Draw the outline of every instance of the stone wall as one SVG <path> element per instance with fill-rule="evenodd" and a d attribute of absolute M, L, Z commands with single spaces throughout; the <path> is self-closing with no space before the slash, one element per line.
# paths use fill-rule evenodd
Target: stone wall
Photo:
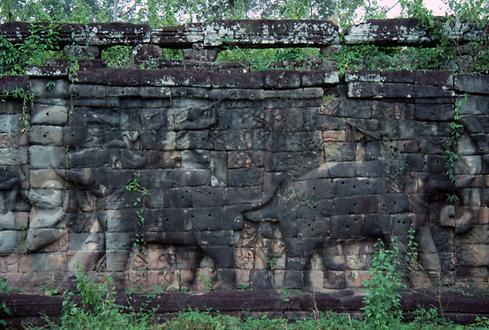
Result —
<path fill-rule="evenodd" d="M 271 71 L 247 73 L 230 70 L 196 70 L 180 67 L 169 69 L 110 69 L 88 65 L 68 80 L 66 65 L 30 69 L 29 76 L 0 78 L 0 92 L 7 95 L 0 104 L 0 276 L 7 279 L 10 286 L 32 291 L 68 283 L 80 269 L 94 275 L 111 274 L 118 285 L 149 289 L 159 286 L 171 289 L 230 289 L 239 287 L 336 289 L 360 287 L 367 276 L 375 241 L 398 238 L 409 284 L 416 287 L 476 285 L 488 286 L 489 160 L 489 75 L 456 74 L 449 72 L 359 72 L 340 77 L 336 71 Z M 456 107 L 461 110 L 462 135 L 458 144 L 455 185 L 447 178 L 444 149 Z M 418 262 L 409 264 L 406 249 L 411 226 L 418 245 Z M 18 90 L 35 98 L 22 104 Z M 458 196 L 449 203 L 446 195 Z"/>

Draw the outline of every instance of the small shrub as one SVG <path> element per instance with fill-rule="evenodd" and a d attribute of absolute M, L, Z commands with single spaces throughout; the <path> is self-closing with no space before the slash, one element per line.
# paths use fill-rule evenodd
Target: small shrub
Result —
<path fill-rule="evenodd" d="M 404 287 L 401 281 L 401 277 L 399 255 L 399 246 L 397 240 L 392 239 L 390 249 L 387 249 L 380 240 L 376 245 L 376 252 L 372 259 L 372 264 L 369 272 L 372 277 L 364 282 L 367 293 L 364 299 L 364 304 L 363 311 L 367 324 L 376 329 L 390 329 L 399 325 L 402 318 L 402 313 L 400 303 L 400 295 L 398 290 Z"/>
<path fill-rule="evenodd" d="M 208 275 L 204 275 L 200 277 L 202 282 L 203 288 L 205 292 L 209 292 L 213 290 L 214 285 L 212 277 Z"/>
<path fill-rule="evenodd" d="M 179 313 L 176 318 L 165 322 L 162 326 L 163 329 L 172 330 L 187 330 L 191 329 L 210 330 L 240 329 L 240 320 L 237 318 L 218 314 L 214 315 L 205 312 L 190 311 Z"/>
<path fill-rule="evenodd" d="M 113 46 L 107 48 L 102 51 L 101 58 L 106 61 L 109 67 L 128 67 L 130 61 L 132 50 L 132 46 Z"/>
<path fill-rule="evenodd" d="M 50 329 L 65 329 L 69 330 L 86 329 L 104 329 L 108 330 L 133 329 L 152 329 L 152 314 L 143 312 L 136 313 L 128 307 L 117 304 L 115 300 L 115 291 L 111 284 L 112 283 L 109 277 L 105 277 L 104 283 L 100 284 L 92 280 L 86 275 L 79 272 L 76 276 L 76 292 L 70 292 L 65 294 L 63 302 L 63 312 L 60 325 L 50 323 Z"/>
<path fill-rule="evenodd" d="M 10 291 L 7 282 L 7 280 L 3 278 L 1 278 L 0 281 L 0 294 L 8 294 Z M 5 302 L 4 302 L 0 304 L 0 312 L 4 313 L 8 315 L 9 315 L 11 311 Z M 6 321 L 1 319 L 0 320 L 0 328 L 5 327 L 6 327 Z"/>

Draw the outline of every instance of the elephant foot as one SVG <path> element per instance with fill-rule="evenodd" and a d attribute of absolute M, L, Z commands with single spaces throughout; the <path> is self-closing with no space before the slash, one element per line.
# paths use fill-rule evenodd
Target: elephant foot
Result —
<path fill-rule="evenodd" d="M 258 270 L 256 270 L 252 271 L 251 276 L 251 281 L 253 288 L 260 289 L 269 289 L 273 288 L 270 272 L 266 270 L 262 269 Z"/>
<path fill-rule="evenodd" d="M 286 271 L 284 281 L 284 288 L 291 289 L 303 289 L 305 285 L 304 276 L 304 272 L 302 271 L 292 271 L 288 270 L 290 271 Z"/>
<path fill-rule="evenodd" d="M 112 281 L 112 286 L 116 288 L 118 290 L 123 290 L 125 287 L 125 272 L 113 272 L 109 274 Z"/>
<path fill-rule="evenodd" d="M 214 286 L 214 290 L 219 291 L 224 291 L 235 290 L 236 288 L 236 274 L 234 269 L 220 269 L 216 271 L 216 281 Z"/>

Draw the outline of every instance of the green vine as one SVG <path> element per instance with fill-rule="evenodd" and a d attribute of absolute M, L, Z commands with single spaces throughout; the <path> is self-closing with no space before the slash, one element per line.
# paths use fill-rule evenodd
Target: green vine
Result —
<path fill-rule="evenodd" d="M 12 91 L 7 91 L 0 95 L 0 102 L 4 102 L 8 99 L 18 99 L 22 101 L 22 119 L 21 117 L 23 127 L 20 134 L 25 134 L 29 131 L 30 127 L 30 107 L 33 100 L 35 96 L 31 91 L 27 91 L 21 88 L 17 88 Z"/>
<path fill-rule="evenodd" d="M 413 226 L 410 226 L 408 230 L 407 236 L 408 238 L 407 249 L 407 253 L 409 260 L 409 265 L 411 270 L 418 270 L 419 266 L 418 259 L 418 244 L 416 241 L 416 232 Z"/>
<path fill-rule="evenodd" d="M 144 210 L 151 194 L 148 189 L 141 184 L 139 174 L 135 174 L 132 180 L 127 183 L 124 189 L 127 192 L 138 192 L 139 194 L 134 201 L 133 205 L 138 208 L 136 212 L 137 222 L 136 238 L 134 242 L 139 248 L 145 246 L 146 242 L 144 238 L 144 225 L 145 221 Z"/>
<path fill-rule="evenodd" d="M 458 151 L 458 144 L 461 137 L 462 133 L 463 126 L 461 120 L 461 108 L 465 103 L 467 99 L 467 95 L 465 95 L 463 99 L 458 99 L 455 104 L 453 116 L 451 121 L 449 124 L 449 134 L 444 146 L 445 164 L 445 173 L 447 174 L 448 178 L 453 185 L 455 185 L 457 180 L 456 168 L 456 164 L 459 158 Z M 456 194 L 447 194 L 447 202 L 453 203 L 459 200 Z"/>

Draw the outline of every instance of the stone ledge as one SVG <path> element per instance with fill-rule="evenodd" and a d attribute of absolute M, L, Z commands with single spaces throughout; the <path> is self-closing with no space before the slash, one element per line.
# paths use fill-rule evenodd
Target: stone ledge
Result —
<path fill-rule="evenodd" d="M 0 77 L 0 94 L 4 94 L 6 93 L 13 92 L 20 89 L 24 90 L 28 90 L 30 89 L 29 78 L 28 76 L 3 76 L 5 77 Z"/>
<path fill-rule="evenodd" d="M 81 84 L 86 84 L 116 86 L 191 86 L 209 88 L 235 88 L 258 89 L 268 88 L 275 89 L 287 89 L 305 87 L 319 87 L 339 84 L 339 77 L 337 72 L 331 71 L 314 71 L 308 72 L 294 71 L 272 70 L 260 72 L 242 73 L 236 73 L 216 72 L 204 70 L 187 70 L 178 68 L 170 69 L 155 69 L 151 70 L 135 69 L 87 69 L 77 73 L 76 83 Z"/>
<path fill-rule="evenodd" d="M 223 49 L 229 46 L 235 46 L 252 48 L 303 47 L 309 46 L 323 47 L 335 44 L 357 45 L 362 44 L 373 44 L 381 46 L 418 45 L 430 45 L 436 42 L 425 28 L 420 27 L 416 19 L 408 18 L 399 18 L 395 19 L 372 20 L 353 26 L 345 34 L 343 42 L 340 39 L 338 26 L 326 20 L 229 20 L 213 21 L 206 23 L 196 23 L 151 29 L 147 24 L 113 23 L 75 24 L 62 24 L 57 27 L 59 34 L 58 45 L 70 45 L 74 43 L 85 46 L 97 46 L 106 47 L 116 45 L 154 44 L 171 48 L 190 48 L 194 46 Z M 463 43 L 480 39 L 484 33 L 484 29 L 477 28 L 465 23 L 457 23 L 445 28 L 446 35 L 451 39 Z M 0 36 L 4 37 L 13 42 L 20 42 L 29 35 L 30 24 L 22 22 L 0 24 Z"/>
<path fill-rule="evenodd" d="M 373 44 L 381 46 L 420 45 L 424 45 L 428 46 L 436 43 L 438 41 L 433 38 L 428 30 L 420 25 L 416 19 L 412 18 L 396 18 L 394 19 L 372 19 L 354 26 L 349 29 L 345 34 L 344 43 L 348 45 Z M 445 26 L 445 34 L 449 39 L 456 40 L 461 43 L 477 40 L 482 37 L 485 33 L 484 29 L 475 28 L 466 23 L 459 23 L 449 26 Z M 444 17 L 439 17 L 441 23 Z"/>
<path fill-rule="evenodd" d="M 286 296 L 273 290 L 245 290 L 241 291 L 225 291 L 200 294 L 167 293 L 150 296 L 136 295 L 131 297 L 131 304 L 137 311 L 141 309 L 154 308 L 157 315 L 164 318 L 186 310 L 195 310 L 235 314 L 240 312 L 265 315 L 271 313 L 278 317 L 286 317 L 294 313 L 318 311 L 331 311 L 357 315 L 361 313 L 363 296 L 355 294 L 350 290 L 346 290 L 329 293 L 293 292 Z M 476 315 L 483 316 L 489 315 L 489 306 L 487 302 L 487 296 L 480 292 L 443 292 L 439 294 L 433 291 L 423 290 L 403 290 L 401 305 L 409 320 L 409 313 L 421 308 L 442 308 L 445 317 L 459 323 L 469 323 L 474 321 Z M 38 324 L 43 316 L 57 319 L 62 313 L 62 297 L 52 297 L 36 295 L 16 294 L 0 295 L 0 303 L 5 303 L 11 312 L 8 316 L 0 310 L 0 316 L 8 322 L 11 327 L 19 326 L 22 320 L 35 320 Z M 121 294 L 116 300 L 121 304 L 126 304 L 128 298 Z"/>

